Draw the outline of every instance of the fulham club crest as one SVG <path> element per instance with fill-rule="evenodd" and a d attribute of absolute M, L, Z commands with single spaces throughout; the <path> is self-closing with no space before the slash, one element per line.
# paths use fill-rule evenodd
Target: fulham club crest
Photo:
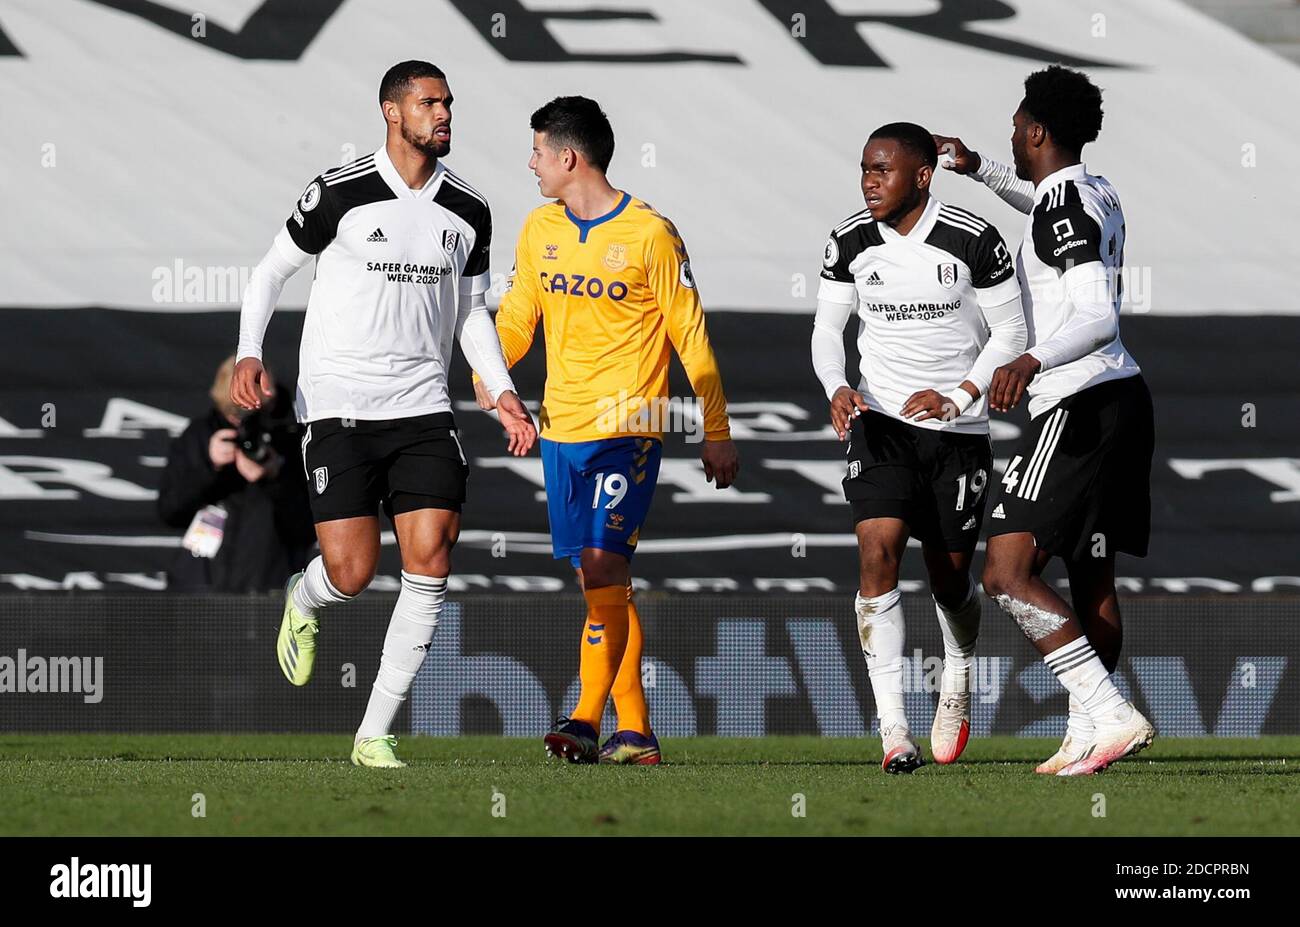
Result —
<path fill-rule="evenodd" d="M 328 469 L 325 467 L 320 467 L 315 469 L 313 473 L 316 492 L 318 496 L 323 494 L 328 483 Z"/>
<path fill-rule="evenodd" d="M 946 289 L 950 289 L 955 286 L 958 280 L 958 273 L 956 263 L 939 263 L 937 270 L 938 282 Z"/>
<path fill-rule="evenodd" d="M 458 247 L 460 236 L 458 232 L 451 230 L 445 230 L 442 237 L 443 247 L 448 254 L 454 253 Z"/>

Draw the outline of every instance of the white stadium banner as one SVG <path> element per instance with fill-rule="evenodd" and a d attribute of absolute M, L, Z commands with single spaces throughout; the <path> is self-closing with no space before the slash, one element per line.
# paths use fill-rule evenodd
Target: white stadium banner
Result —
<path fill-rule="evenodd" d="M 29 307 L 98 306 L 185 310 L 235 307 L 244 281 L 314 174 L 377 148 L 384 138 L 376 91 L 384 69 L 407 57 L 429 59 L 447 70 L 455 97 L 452 166 L 490 199 L 495 212 L 494 272 L 509 271 L 515 234 L 539 195 L 529 170 L 529 113 L 556 94 L 584 94 L 602 102 L 619 139 L 611 178 L 677 221 L 709 308 L 811 312 L 826 231 L 861 206 L 857 165 L 861 146 L 873 126 L 901 119 L 957 135 L 990 158 L 1009 160 L 1010 121 L 1026 74 L 1053 60 L 1085 67 L 1106 91 L 1102 138 L 1086 151 L 1088 166 L 1117 185 L 1128 219 L 1129 311 L 1172 315 L 1297 313 L 1293 279 L 1300 261 L 1293 211 L 1299 200 L 1300 70 L 1175 0 L 983 0 L 798 0 L 206 0 L 201 4 L 131 0 L 7 0 L 0 8 L 0 148 L 5 221 L 0 228 L 0 304 Z M 1014 243 L 1023 220 L 974 181 L 941 173 L 936 194 L 988 218 Z M 288 287 L 283 304 L 303 306 L 310 273 Z"/>

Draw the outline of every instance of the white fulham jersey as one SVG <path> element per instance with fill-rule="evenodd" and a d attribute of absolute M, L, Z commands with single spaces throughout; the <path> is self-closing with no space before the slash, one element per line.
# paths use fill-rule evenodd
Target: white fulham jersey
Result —
<path fill-rule="evenodd" d="M 1117 191 L 1104 177 L 1090 175 L 1080 163 L 1052 173 L 1036 187 L 1017 264 L 1029 333 L 1029 352 L 1043 361 L 1043 368 L 1028 385 L 1031 418 L 1048 411 L 1064 398 L 1105 381 L 1137 375 L 1141 369 L 1122 344 L 1117 327 L 1121 300 L 1125 221 Z M 1071 291 L 1092 290 L 1089 281 L 1106 290 L 1096 297 L 1106 301 L 1114 315 L 1114 337 L 1076 359 L 1057 364 L 1052 340 L 1080 309 Z M 1065 357 L 1074 339 L 1067 331 L 1057 340 Z M 1104 281 L 1096 263 L 1104 270 Z"/>
<path fill-rule="evenodd" d="M 929 388 L 945 393 L 960 386 L 989 338 L 989 330 L 979 304 L 998 305 L 1017 299 L 1019 294 L 1010 254 L 997 230 L 978 216 L 930 197 L 921 218 L 906 236 L 873 219 L 868 209 L 853 215 L 831 232 L 824 256 L 818 299 L 843 304 L 857 302 L 860 323 L 857 341 L 861 373 L 860 392 L 871 409 L 920 428 L 982 434 L 988 433 L 987 402 L 983 394 L 963 414 L 948 421 L 935 417 L 919 422 L 901 418 L 900 411 L 915 392 Z"/>
<path fill-rule="evenodd" d="M 301 422 L 333 417 L 366 420 L 394 419 L 451 410 L 447 379 L 456 332 L 458 304 L 489 289 L 490 211 L 486 199 L 441 163 L 421 190 L 408 188 L 383 149 L 317 177 L 304 191 L 285 227 L 299 249 L 318 256 L 303 329 L 296 411 Z"/>

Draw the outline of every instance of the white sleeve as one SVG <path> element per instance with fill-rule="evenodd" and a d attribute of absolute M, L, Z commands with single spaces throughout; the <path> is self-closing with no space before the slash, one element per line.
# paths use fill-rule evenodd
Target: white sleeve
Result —
<path fill-rule="evenodd" d="M 505 391 L 516 392 L 515 387 L 509 373 L 495 325 L 486 305 L 486 291 L 464 292 L 473 289 L 462 284 L 462 293 L 459 300 L 456 327 L 456 335 L 462 351 L 471 369 L 477 373 L 484 383 L 494 401 Z"/>
<path fill-rule="evenodd" d="M 827 299 L 828 295 L 842 296 L 841 292 L 829 293 L 824 281 L 819 295 L 811 342 L 811 354 L 814 371 L 821 382 L 826 395 L 829 400 L 838 389 L 848 384 L 845 366 L 846 362 L 843 338 L 844 329 L 853 311 L 853 303 Z"/>
<path fill-rule="evenodd" d="M 1018 178 L 1015 173 L 1014 168 L 985 157 L 981 156 L 981 164 L 975 176 L 1003 200 L 1018 211 L 1027 214 L 1033 209 L 1035 198 L 1035 189 L 1032 182 Z"/>
<path fill-rule="evenodd" d="M 978 388 L 980 395 L 986 393 L 996 369 L 1016 359 L 1024 353 L 1028 338 L 1027 323 L 1024 315 L 1018 283 L 1014 277 L 996 286 L 976 291 L 977 300 L 991 336 L 977 357 L 966 379 Z"/>
<path fill-rule="evenodd" d="M 1073 311 L 1063 325 L 1045 341 L 1030 348 L 1029 353 L 1039 360 L 1043 372 L 1083 357 L 1114 340 L 1118 334 L 1118 317 L 1111 299 L 1109 274 L 1102 263 L 1095 260 L 1072 267 L 1062 277 L 1061 286 L 1068 295 Z"/>
<path fill-rule="evenodd" d="M 266 329 L 283 287 L 288 278 L 312 259 L 313 255 L 298 247 L 286 228 L 282 228 L 273 241 L 272 246 L 251 273 L 241 306 L 239 336 L 236 357 L 237 361 L 246 357 L 262 358 L 262 344 Z"/>

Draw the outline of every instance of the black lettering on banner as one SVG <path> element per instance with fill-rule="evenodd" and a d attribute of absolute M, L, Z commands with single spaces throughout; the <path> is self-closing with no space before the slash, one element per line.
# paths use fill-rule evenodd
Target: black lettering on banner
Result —
<path fill-rule="evenodd" d="M 741 58 L 731 54 L 677 51 L 638 52 L 634 51 L 572 52 L 562 46 L 546 27 L 547 20 L 559 20 L 591 22 L 621 20 L 659 22 L 658 16 L 648 10 L 574 9 L 530 10 L 517 0 L 451 0 L 451 4 L 481 33 L 489 46 L 508 60 L 518 62 L 595 62 L 618 63 L 664 63 L 694 61 L 728 64 L 744 64 Z M 505 35 L 493 35 L 494 16 L 504 15 L 506 26 Z"/>
<path fill-rule="evenodd" d="M 2 25 L 0 25 L 0 57 L 10 56 L 17 57 L 24 57 L 22 53 L 7 35 L 4 30 Z"/>
<path fill-rule="evenodd" d="M 200 44 L 244 60 L 298 60 L 345 0 L 265 0 L 236 33 L 210 20 L 207 24 L 207 34 Z M 100 5 L 140 17 L 172 33 L 191 39 L 192 13 L 150 0 L 90 0 Z M 4 54 L 4 40 L 0 35 L 0 54 Z"/>
<path fill-rule="evenodd" d="M 1013 39 L 966 28 L 971 22 L 1008 19 L 1016 15 L 1016 9 L 1001 0 L 939 0 L 939 10 L 916 15 L 880 14 L 842 14 L 836 11 L 828 0 L 759 0 L 760 4 L 787 28 L 796 12 L 806 16 L 807 32 L 799 42 L 823 65 L 887 68 L 892 66 L 874 50 L 856 28 L 861 23 L 878 23 L 981 50 L 1039 61 L 1081 67 L 1128 67 L 1123 65 L 1080 57 Z"/>

